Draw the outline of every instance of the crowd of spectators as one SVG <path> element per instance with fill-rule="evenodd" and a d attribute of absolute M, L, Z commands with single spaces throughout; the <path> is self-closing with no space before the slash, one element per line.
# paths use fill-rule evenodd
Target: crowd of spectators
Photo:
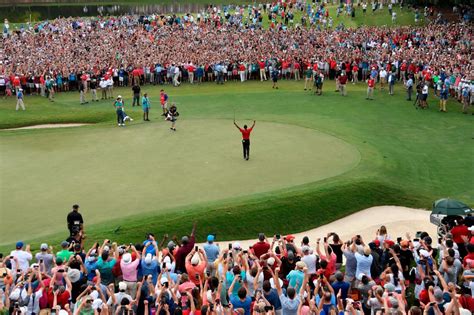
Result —
<path fill-rule="evenodd" d="M 473 31 L 472 25 L 461 22 L 432 23 L 422 26 L 346 28 L 332 25 L 332 19 L 324 3 L 300 1 L 276 1 L 271 4 L 225 8 L 213 6 L 199 14 L 102 17 L 92 18 L 60 18 L 5 33 L 0 50 L 0 94 L 23 89 L 25 94 L 41 94 L 54 100 L 54 93 L 71 90 L 90 89 L 90 85 L 104 90 L 117 86 L 131 86 L 135 84 L 172 84 L 178 87 L 183 81 L 193 84 L 208 81 L 222 83 L 228 80 L 265 80 L 274 76 L 275 69 L 280 79 L 304 79 L 307 70 L 311 70 L 311 81 L 318 76 L 335 80 L 343 71 L 350 82 L 364 81 L 374 74 L 376 83 L 385 80 L 379 75 L 382 70 L 392 73 L 397 81 L 405 82 L 412 76 L 415 85 L 422 80 L 437 94 L 445 86 L 450 96 L 468 104 L 474 101 L 474 74 L 472 53 Z M 393 11 L 391 6 L 383 6 L 384 0 L 375 9 Z M 356 9 L 348 4 L 349 10 L 343 9 L 336 11 L 348 14 Z M 425 16 L 435 15 L 432 9 L 424 10 Z M 392 19 L 387 11 L 387 22 Z M 295 13 L 302 17 L 296 21 Z"/>
<path fill-rule="evenodd" d="M 215 234 L 208 234 L 205 244 L 196 244 L 196 223 L 189 235 L 169 239 L 166 233 L 160 242 L 153 233 L 148 233 L 143 242 L 120 244 L 108 239 L 95 243 L 89 248 L 84 247 L 84 225 L 77 206 L 68 217 L 69 238 L 61 243 L 59 251 L 44 243 L 37 253 L 32 253 L 29 246 L 19 241 L 9 255 L 0 257 L 0 314 L 188 314 L 270 315 L 395 314 L 472 314 L 474 307 L 474 217 L 469 216 L 455 223 L 444 237 L 434 240 L 435 235 L 418 231 L 413 239 L 408 232 L 404 237 L 391 236 L 385 226 L 381 226 L 369 240 L 357 235 L 343 240 L 334 232 L 315 239 L 303 238 L 299 241 L 292 235 L 276 234 L 269 239 L 261 232 L 253 245 L 244 248 L 238 242 L 218 243 Z"/>

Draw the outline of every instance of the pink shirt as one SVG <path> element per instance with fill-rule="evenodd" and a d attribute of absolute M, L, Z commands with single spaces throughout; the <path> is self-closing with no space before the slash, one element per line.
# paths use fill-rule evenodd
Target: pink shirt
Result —
<path fill-rule="evenodd" d="M 137 280 L 137 267 L 140 261 L 138 258 L 128 264 L 125 264 L 123 260 L 120 261 L 120 265 L 122 272 L 124 282 L 125 281 L 132 282 L 136 282 Z"/>

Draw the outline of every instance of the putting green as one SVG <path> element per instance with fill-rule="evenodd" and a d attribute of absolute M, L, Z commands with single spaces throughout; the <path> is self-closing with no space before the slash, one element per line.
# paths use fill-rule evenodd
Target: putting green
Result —
<path fill-rule="evenodd" d="M 348 171 L 356 166 L 360 159 L 359 150 L 342 140 L 316 130 L 289 125 L 265 122 L 258 122 L 252 134 L 250 161 L 242 160 L 240 134 L 229 120 L 189 120 L 183 119 L 177 122 L 178 132 L 170 132 L 168 123 L 157 121 L 149 123 L 135 122 L 124 128 L 108 125 L 46 130 L 5 131 L 0 138 L 2 188 L 1 207 L 6 213 L 1 220 L 2 244 L 27 236 L 24 231 L 29 231 L 31 235 L 39 236 L 65 230 L 65 217 L 72 204 L 79 203 L 87 224 L 102 222 L 112 218 L 206 202 L 282 189 L 335 176 Z M 15 223 L 22 219 L 23 227 L 20 231 Z"/>

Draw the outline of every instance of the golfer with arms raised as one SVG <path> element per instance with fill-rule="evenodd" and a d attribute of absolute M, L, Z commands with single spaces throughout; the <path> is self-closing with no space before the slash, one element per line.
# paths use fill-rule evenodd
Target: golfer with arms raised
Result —
<path fill-rule="evenodd" d="M 238 126 L 234 119 L 234 124 L 236 127 L 242 134 L 243 155 L 243 156 L 245 160 L 249 160 L 250 142 L 250 135 L 255 125 L 255 120 L 253 121 L 253 125 L 249 128 L 248 129 L 246 124 L 243 129 Z"/>

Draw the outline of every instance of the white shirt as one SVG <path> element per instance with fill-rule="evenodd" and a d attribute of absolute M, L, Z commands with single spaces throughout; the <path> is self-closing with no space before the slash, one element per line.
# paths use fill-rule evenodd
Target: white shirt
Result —
<path fill-rule="evenodd" d="M 422 94 L 428 94 L 428 85 L 425 84 L 422 89 Z"/>
<path fill-rule="evenodd" d="M 26 272 L 29 266 L 29 262 L 32 258 L 32 254 L 22 250 L 15 250 L 10 253 L 10 256 L 16 257 L 18 261 L 18 266 L 16 266 L 16 262 L 12 259 L 12 270 L 20 269 L 23 271 L 21 272 Z"/>
<path fill-rule="evenodd" d="M 308 274 L 316 274 L 316 268 L 317 256 L 313 254 L 308 254 L 310 255 L 305 255 L 301 258 L 301 262 L 302 261 L 305 263 L 308 270 Z"/>
<path fill-rule="evenodd" d="M 384 70 L 380 71 L 380 78 L 385 78 L 387 75 L 387 71 L 383 69 Z"/>

